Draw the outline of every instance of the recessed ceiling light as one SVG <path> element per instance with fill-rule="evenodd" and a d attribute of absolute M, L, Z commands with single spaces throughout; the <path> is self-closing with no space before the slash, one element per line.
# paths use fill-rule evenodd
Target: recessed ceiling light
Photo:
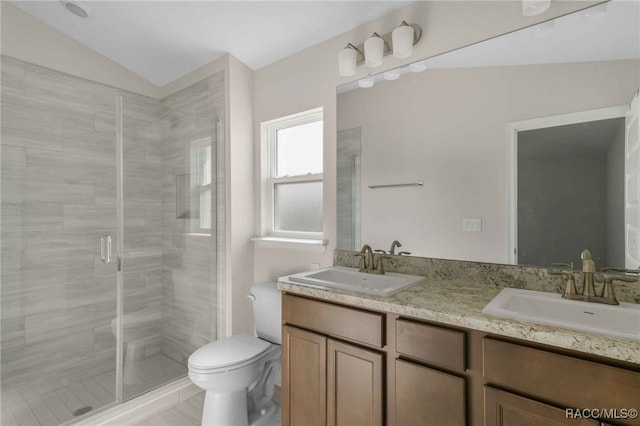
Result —
<path fill-rule="evenodd" d="M 90 11 L 88 7 L 82 3 L 78 1 L 74 0 L 60 0 L 60 3 L 70 12 L 77 16 L 82 18 L 86 18 L 90 15 Z"/>

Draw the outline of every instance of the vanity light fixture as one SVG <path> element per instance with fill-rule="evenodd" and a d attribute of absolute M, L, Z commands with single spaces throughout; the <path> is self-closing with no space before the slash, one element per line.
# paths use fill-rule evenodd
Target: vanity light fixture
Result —
<path fill-rule="evenodd" d="M 361 52 L 352 44 L 348 43 L 346 47 L 340 50 L 338 54 L 338 59 L 340 75 L 345 76 L 350 76 L 355 75 L 358 56 Z"/>
<path fill-rule="evenodd" d="M 397 67 L 396 69 L 394 69 L 387 71 L 383 74 L 383 78 L 390 81 L 397 80 L 400 76 L 400 71 Z"/>
<path fill-rule="evenodd" d="M 368 67 L 373 68 L 381 66 L 383 61 L 383 57 L 392 53 L 398 58 L 409 58 L 413 52 L 413 47 L 421 39 L 422 31 L 420 26 L 416 24 L 409 24 L 404 21 L 400 25 L 391 32 L 380 35 L 379 33 L 375 32 L 360 45 L 356 45 L 349 43 L 342 49 L 338 53 L 338 59 L 339 71 L 341 76 L 351 76 L 355 75 L 357 65 L 364 64 Z"/>
<path fill-rule="evenodd" d="M 370 75 L 366 76 L 368 77 L 363 78 L 358 81 L 358 86 L 361 88 L 370 88 L 374 86 L 374 77 Z"/>
<path fill-rule="evenodd" d="M 392 34 L 393 56 L 399 58 L 409 58 L 413 52 L 414 36 L 414 29 L 404 21 L 394 31 L 393 29 Z"/>
<path fill-rule="evenodd" d="M 382 65 L 382 61 L 384 54 L 385 47 L 385 43 L 384 39 L 374 32 L 369 38 L 365 40 L 364 44 L 364 48 L 365 64 L 367 67 L 374 68 Z"/>
<path fill-rule="evenodd" d="M 428 68 L 427 67 L 424 61 L 416 62 L 409 65 L 409 71 L 415 73 L 424 71 Z"/>
<path fill-rule="evenodd" d="M 551 0 L 522 0 L 522 14 L 527 17 L 538 15 L 548 10 L 551 4 Z"/>

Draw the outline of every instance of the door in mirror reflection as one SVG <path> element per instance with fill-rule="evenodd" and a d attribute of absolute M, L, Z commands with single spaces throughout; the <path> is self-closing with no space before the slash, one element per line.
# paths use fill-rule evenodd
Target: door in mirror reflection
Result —
<path fill-rule="evenodd" d="M 573 263 L 577 268 L 580 264 L 580 252 L 586 248 L 590 249 L 597 266 L 624 265 L 624 242 L 625 216 L 622 208 L 624 196 L 624 142 L 625 126 L 624 117 L 522 131 L 517 134 L 517 263 L 528 265 L 549 265 L 553 263 Z"/>

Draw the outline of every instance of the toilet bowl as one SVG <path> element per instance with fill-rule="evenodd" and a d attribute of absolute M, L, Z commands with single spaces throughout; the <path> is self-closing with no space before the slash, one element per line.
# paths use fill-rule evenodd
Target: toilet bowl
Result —
<path fill-rule="evenodd" d="M 124 368 L 123 379 L 125 384 L 134 384 L 139 381 L 136 371 L 136 362 L 148 356 L 146 342 L 152 340 L 160 335 L 161 327 L 162 314 L 160 310 L 156 308 L 145 308 L 138 311 L 127 313 L 122 316 L 123 326 L 124 356 Z M 111 321 L 112 334 L 117 337 L 117 317 Z"/>
<path fill-rule="evenodd" d="M 256 284 L 252 286 L 250 298 L 253 302 L 253 306 L 257 335 L 238 334 L 209 343 L 195 351 L 189 358 L 188 365 L 190 378 L 194 384 L 205 390 L 205 399 L 203 407 L 202 426 L 255 426 L 267 422 L 275 410 L 272 400 L 275 380 L 281 368 L 281 305 L 280 292 L 274 282 Z"/>

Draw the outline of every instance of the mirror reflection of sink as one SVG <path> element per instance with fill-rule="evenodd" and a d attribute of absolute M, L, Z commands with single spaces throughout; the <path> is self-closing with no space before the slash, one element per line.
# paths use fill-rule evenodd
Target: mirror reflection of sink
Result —
<path fill-rule="evenodd" d="M 481 313 L 507 318 L 583 331 L 636 340 L 640 340 L 640 305 L 620 302 L 620 305 L 609 305 L 564 299 L 558 294 L 510 288 L 505 288 L 483 309 Z"/>
<path fill-rule="evenodd" d="M 323 269 L 295 274 L 284 278 L 294 283 L 317 288 L 332 288 L 374 295 L 389 296 L 418 283 L 422 281 L 425 277 L 396 273 L 388 272 L 383 275 L 359 272 L 357 268 L 337 267 L 332 267 Z"/>

